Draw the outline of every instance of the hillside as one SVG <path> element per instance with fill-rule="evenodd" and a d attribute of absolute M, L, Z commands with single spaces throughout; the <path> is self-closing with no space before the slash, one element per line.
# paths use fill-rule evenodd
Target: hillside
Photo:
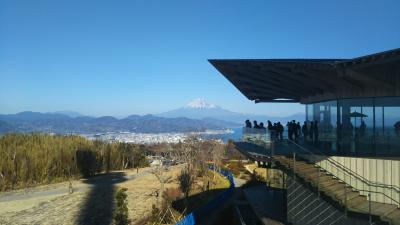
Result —
<path fill-rule="evenodd" d="M 222 121 L 206 119 L 205 120 L 191 119 L 183 117 L 173 118 L 166 118 L 150 115 L 141 116 L 133 115 L 122 119 L 118 119 L 110 116 L 97 117 L 71 117 L 66 115 L 34 112 L 23 112 L 15 114 L 0 115 L 0 133 L 15 132 L 46 132 L 66 134 L 67 133 L 91 133 L 127 131 L 131 132 L 150 133 L 177 132 L 204 131 L 208 129 L 222 129 L 227 128 Z"/>

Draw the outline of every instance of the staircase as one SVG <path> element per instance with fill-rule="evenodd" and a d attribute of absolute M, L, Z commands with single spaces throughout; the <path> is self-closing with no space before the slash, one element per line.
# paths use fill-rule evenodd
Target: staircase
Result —
<path fill-rule="evenodd" d="M 294 158 L 290 158 L 287 156 L 274 156 L 274 160 L 287 169 L 292 171 L 299 177 L 317 189 L 319 194 L 320 192 L 342 205 L 346 210 L 369 215 L 378 216 L 383 221 L 385 221 L 392 225 L 400 225 L 400 210 L 397 205 L 381 203 L 370 201 L 368 197 L 360 194 L 360 191 L 356 190 L 340 180 L 336 178 L 320 167 L 316 164 L 306 162 L 308 161 L 297 159 L 294 154 Z"/>

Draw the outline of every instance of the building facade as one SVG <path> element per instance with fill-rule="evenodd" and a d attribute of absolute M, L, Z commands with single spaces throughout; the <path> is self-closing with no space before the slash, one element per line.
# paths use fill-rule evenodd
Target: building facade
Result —
<path fill-rule="evenodd" d="M 258 147 L 238 142 L 236 147 L 255 160 L 276 161 L 292 180 L 297 182 L 302 188 L 295 189 L 287 188 L 288 196 L 298 196 L 297 202 L 307 202 L 306 197 L 293 190 L 308 189 L 313 190 L 315 196 L 322 192 L 328 198 L 337 203 L 338 211 L 334 208 L 331 215 L 343 213 L 345 219 L 349 210 L 356 214 L 368 215 L 370 225 L 374 219 L 376 224 L 400 224 L 400 49 L 387 51 L 351 59 L 250 59 L 209 60 L 212 65 L 222 74 L 245 96 L 256 103 L 269 102 L 273 103 L 286 102 L 300 103 L 305 105 L 305 117 L 303 122 L 307 131 L 293 140 L 276 141 L 272 138 L 266 139 Z M 303 210 L 305 219 L 311 211 L 323 219 L 326 211 L 316 211 L 306 205 Z M 295 224 L 299 224 L 297 217 L 288 212 L 288 220 Z M 275 146 L 268 152 L 261 149 L 265 146 Z M 350 219 L 345 224 L 358 224 Z M 257 142 L 265 136 L 258 134 Z"/>

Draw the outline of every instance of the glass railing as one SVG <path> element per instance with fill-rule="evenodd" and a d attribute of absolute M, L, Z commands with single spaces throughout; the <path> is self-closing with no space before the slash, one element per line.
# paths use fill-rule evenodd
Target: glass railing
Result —
<path fill-rule="evenodd" d="M 262 148 L 267 150 L 262 152 L 268 156 L 281 155 L 291 155 L 296 154 L 298 158 L 302 158 L 320 168 L 353 189 L 360 192 L 361 195 L 368 196 L 368 200 L 376 202 L 398 205 L 400 208 L 400 160 L 396 159 L 364 158 L 359 157 L 328 155 L 323 151 L 319 151 L 318 145 L 312 145 L 309 147 L 305 140 L 292 141 L 285 138 L 282 142 L 275 134 L 263 129 L 243 128 L 243 134 L 242 141 L 254 144 Z"/>
<path fill-rule="evenodd" d="M 249 142 L 260 145 L 265 145 L 266 143 L 270 143 L 271 139 L 270 132 L 267 131 L 267 129 L 263 129 L 253 128 L 243 127 L 242 134 L 243 132 L 242 141 L 247 142 Z"/>

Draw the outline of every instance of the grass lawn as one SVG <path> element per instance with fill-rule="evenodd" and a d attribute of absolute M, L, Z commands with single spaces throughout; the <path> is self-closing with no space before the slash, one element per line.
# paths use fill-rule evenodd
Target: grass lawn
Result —
<path fill-rule="evenodd" d="M 176 201 L 172 204 L 175 209 L 180 212 L 187 214 L 204 205 L 220 194 L 225 190 L 229 188 L 230 184 L 227 178 L 218 173 L 214 173 L 214 171 L 207 171 L 206 175 L 202 177 L 197 178 L 193 189 L 186 200 L 183 198 Z M 206 189 L 208 181 L 209 183 L 209 190 Z"/>
<path fill-rule="evenodd" d="M 250 180 L 251 178 L 251 174 L 247 171 L 248 170 L 244 167 L 248 164 L 237 160 L 230 160 L 224 162 L 224 166 L 223 168 L 231 171 L 234 176 L 234 177 L 246 180 Z"/>

